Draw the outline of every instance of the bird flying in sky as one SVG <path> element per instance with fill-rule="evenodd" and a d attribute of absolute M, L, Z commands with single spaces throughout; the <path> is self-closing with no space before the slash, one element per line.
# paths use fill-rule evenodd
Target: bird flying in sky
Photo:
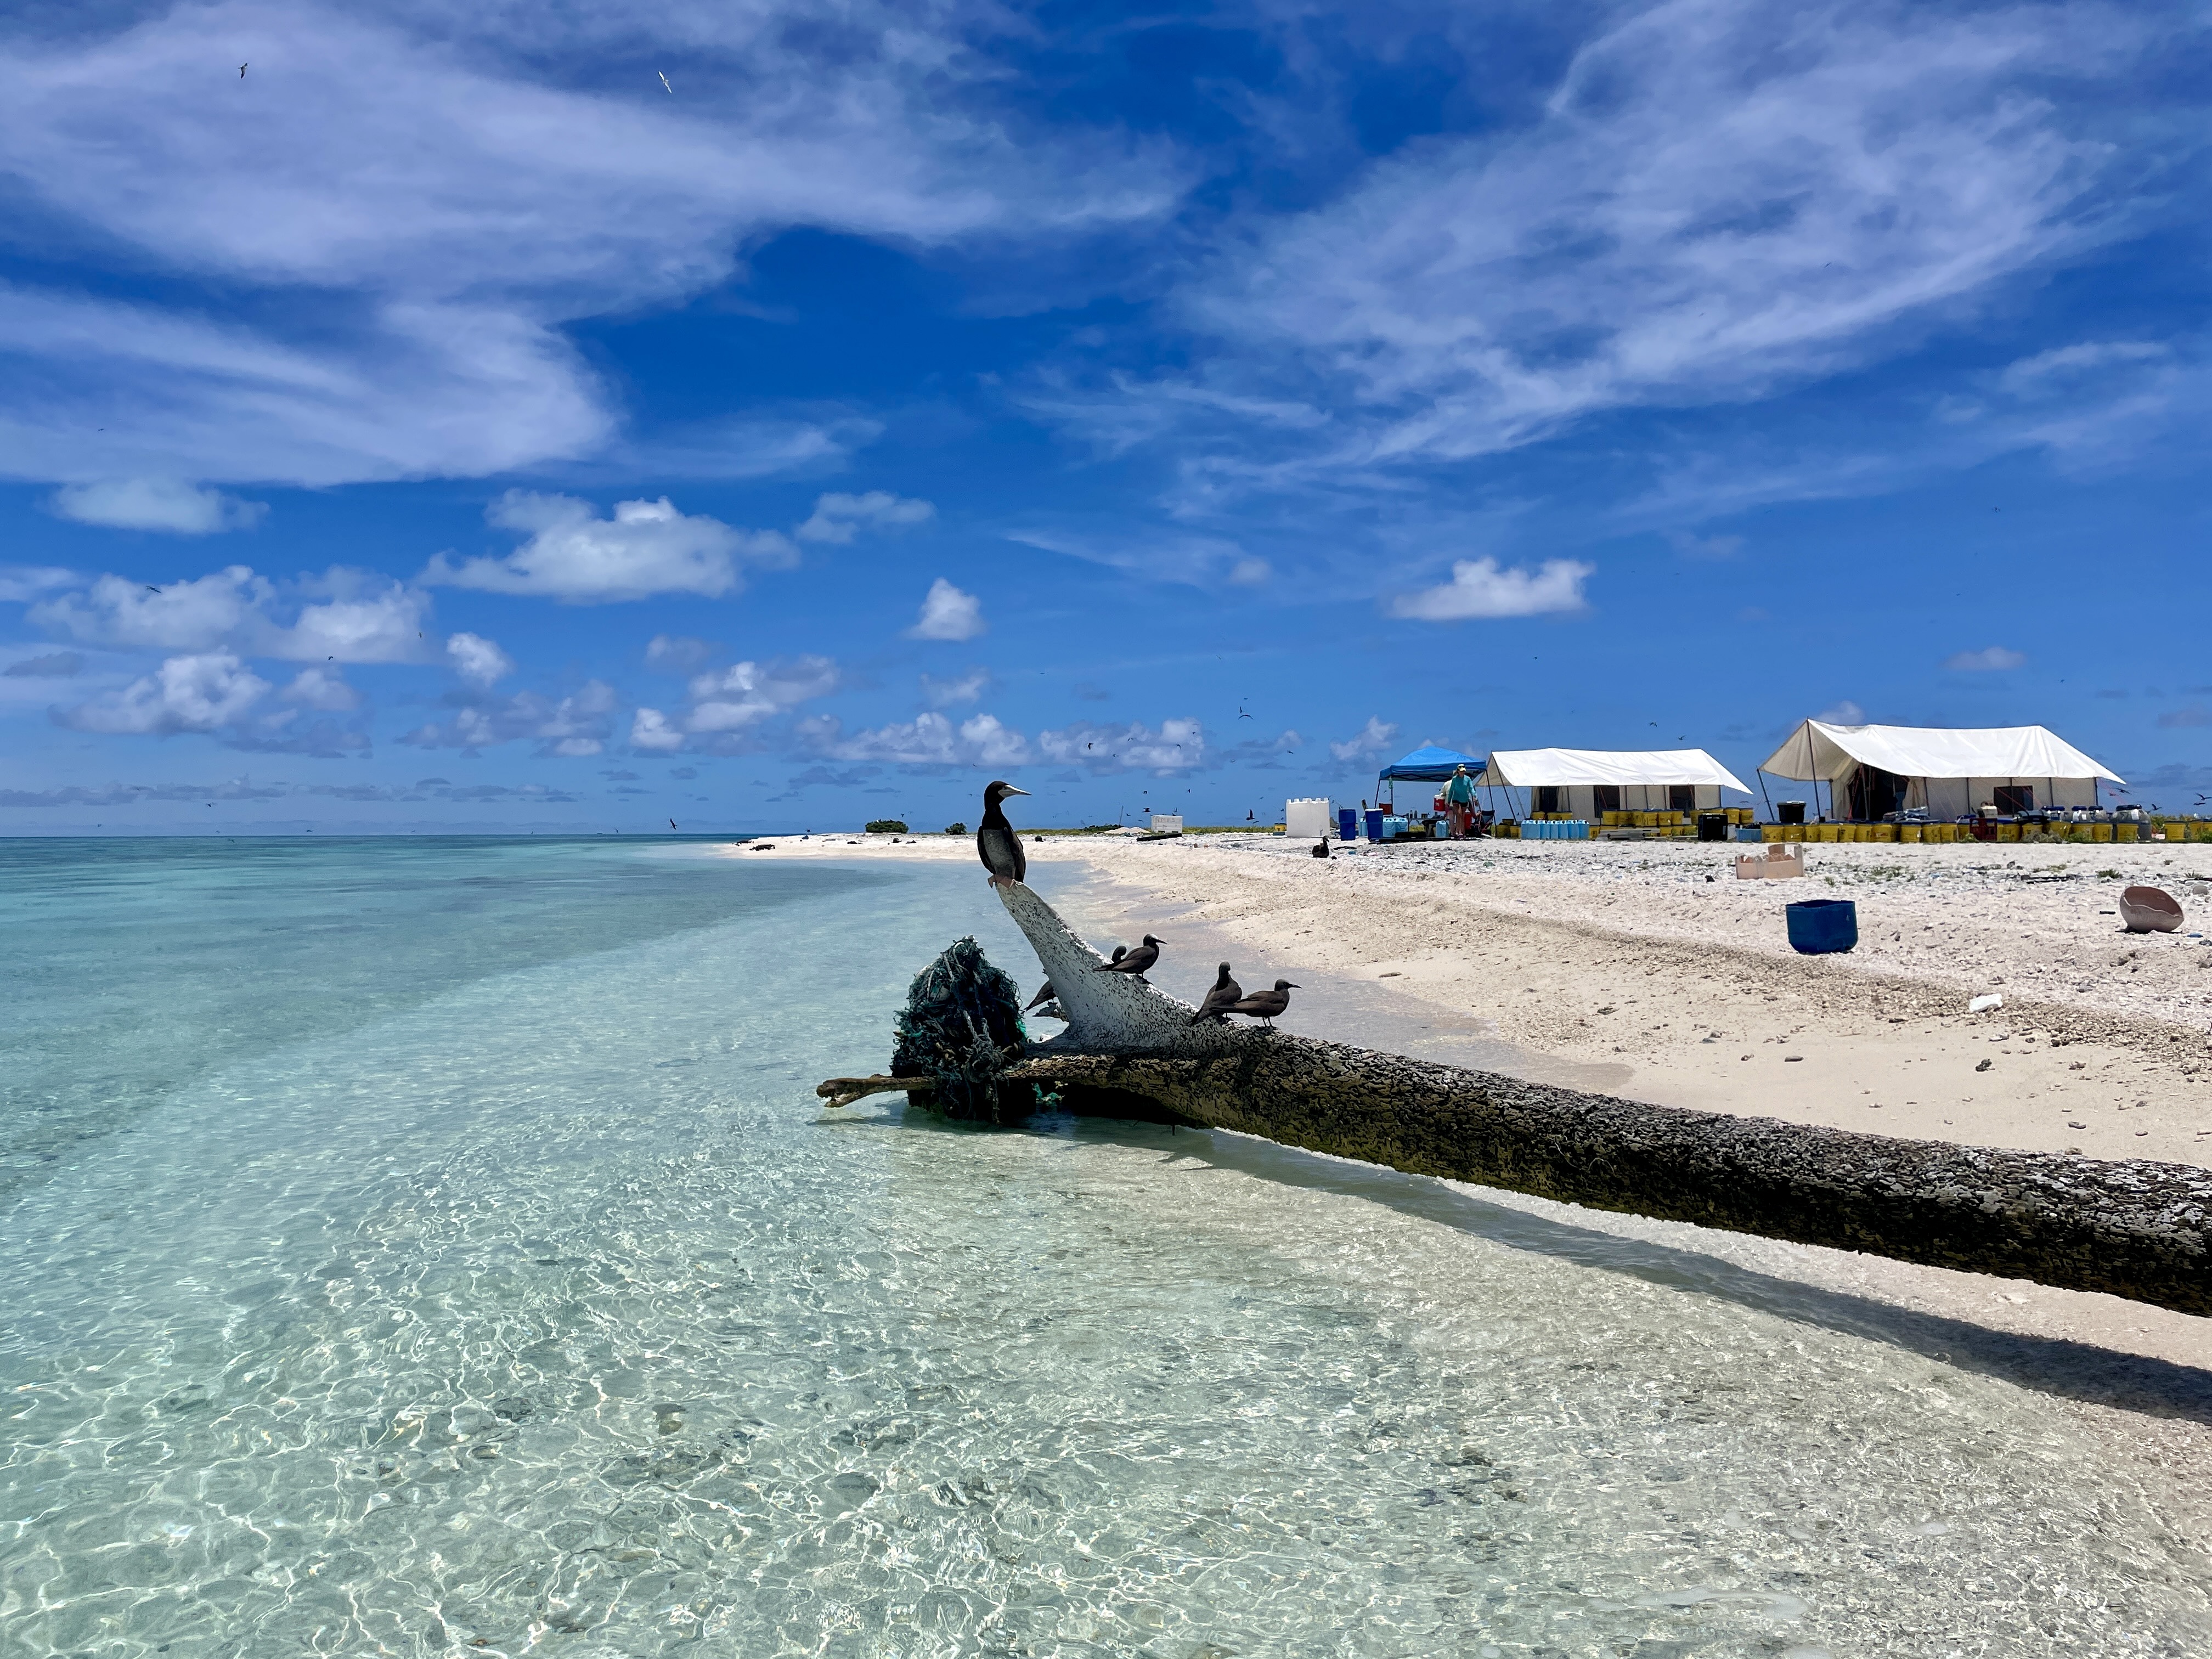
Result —
<path fill-rule="evenodd" d="M 669 82 L 665 72 L 656 71 L 665 89 L 672 95 L 672 87 Z"/>

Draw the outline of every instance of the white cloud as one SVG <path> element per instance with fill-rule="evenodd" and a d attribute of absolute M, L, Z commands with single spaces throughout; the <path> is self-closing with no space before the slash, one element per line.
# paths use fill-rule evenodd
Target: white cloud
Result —
<path fill-rule="evenodd" d="M 1370 716 L 1360 732 L 1346 741 L 1329 744 L 1331 755 L 1339 762 L 1352 762 L 1365 757 L 1376 757 L 1389 753 L 1395 749 L 1400 729 L 1395 724 L 1383 722 L 1377 717 Z"/>
<path fill-rule="evenodd" d="M 1518 568 L 1501 568 L 1495 557 L 1485 556 L 1475 560 L 1455 562 L 1453 580 L 1435 587 L 1395 598 L 1389 607 L 1391 616 L 1436 622 L 1481 618 L 1505 618 L 1583 610 L 1583 584 L 1595 573 L 1595 566 L 1572 560 L 1547 560 L 1534 573 Z"/>
<path fill-rule="evenodd" d="M 1854 702 L 1844 698 L 1812 717 L 1816 720 L 1826 724 L 1849 726 L 1867 724 L 1867 717 L 1864 710 Z"/>
<path fill-rule="evenodd" d="M 1056 237 L 1165 209 L 1176 193 L 1171 161 L 1107 133 L 1016 128 L 963 94 L 1005 73 L 981 46 L 1007 25 L 969 12 L 857 4 L 826 15 L 799 0 L 740 8 L 383 9 L 218 0 L 215 3 L 95 16 L 67 31 L 15 23 L 0 53 L 0 160 L 30 210 L 63 220 L 75 240 L 128 248 L 140 269 L 198 279 L 232 296 L 250 323 L 212 322 L 156 299 L 128 304 L 27 295 L 48 313 L 74 312 L 82 337 L 23 318 L 25 295 L 0 303 L 0 346 L 20 360 L 0 372 L 0 451 L 21 476 L 265 477 L 325 484 L 351 478 L 489 472 L 596 448 L 612 431 L 607 388 L 560 332 L 568 320 L 661 303 L 725 283 L 745 249 L 794 224 L 927 246 L 986 234 Z M 638 58 L 644 43 L 683 59 L 684 96 L 670 100 Z M 205 67 L 215 40 L 253 73 L 210 100 Z"/>
<path fill-rule="evenodd" d="M 906 631 L 908 637 L 921 640 L 958 641 L 974 638 L 987 631 L 988 625 L 981 617 L 979 599 L 957 588 L 943 577 L 936 579 L 926 596 L 916 623 Z"/>
<path fill-rule="evenodd" d="M 447 722 L 430 722 L 400 737 L 400 742 L 423 748 L 453 748 L 470 752 L 513 741 L 536 740 L 541 757 L 585 757 L 601 754 L 611 736 L 621 699 L 611 685 L 592 679 L 557 702 L 534 692 L 522 692 L 507 698 L 461 705 Z"/>
<path fill-rule="evenodd" d="M 2102 191 L 2130 149 L 2092 132 L 2097 95 L 2154 39 L 2155 27 L 2117 8 L 1940 9 L 1826 0 L 1668 0 L 1580 15 L 1601 20 L 1532 117 L 1403 144 L 1308 211 L 1248 221 L 1177 296 L 1202 343 L 1188 373 L 1151 384 L 1118 382 L 1068 396 L 1069 420 L 1177 446 L 1184 464 L 1260 489 L 1301 476 L 1358 483 L 1399 463 L 1461 459 L 1536 441 L 1606 410 L 1753 399 L 1911 349 L 1923 329 L 1955 321 L 2005 283 L 2112 235 L 2129 216 Z M 2086 100 L 2053 95 L 2054 85 L 2106 82 Z M 1220 434 L 1212 456 L 1193 434 Z"/>
<path fill-rule="evenodd" d="M 665 752 L 680 749 L 684 742 L 684 733 L 674 728 L 661 711 L 647 708 L 640 708 L 635 712 L 629 739 L 632 748 Z"/>
<path fill-rule="evenodd" d="M 1120 726 L 1081 721 L 1059 730 L 1040 732 L 1037 745 L 1046 759 L 1083 767 L 1096 773 L 1143 771 L 1166 774 L 1191 770 L 1205 764 L 1206 740 L 1202 723 L 1194 718 L 1165 719 L 1156 732 L 1139 721 Z"/>
<path fill-rule="evenodd" d="M 2022 653 L 1997 646 L 1991 646 L 1978 651 L 1960 651 L 1947 659 L 1942 665 L 1948 670 L 1954 672 L 2000 672 L 2019 668 L 2026 664 L 2027 658 Z"/>
<path fill-rule="evenodd" d="M 274 596 L 274 587 L 246 566 L 234 565 L 200 578 L 155 586 L 109 574 L 100 577 L 85 594 L 70 594 L 34 606 L 29 614 L 33 623 L 88 642 L 132 647 L 192 651 L 210 648 L 244 630 Z"/>
<path fill-rule="evenodd" d="M 1266 583 L 1273 574 L 1273 567 L 1267 559 L 1257 557 L 1247 557 L 1239 560 L 1230 568 L 1227 579 L 1231 583 L 1243 586 L 1255 586 Z"/>
<path fill-rule="evenodd" d="M 895 723 L 845 736 L 835 718 L 827 716 L 800 723 L 799 736 L 831 757 L 848 761 L 927 766 L 1011 767 L 1032 758 L 1030 743 L 1023 734 L 1006 727 L 993 714 L 978 714 L 957 726 L 944 714 L 929 711 L 906 723 Z"/>
<path fill-rule="evenodd" d="M 266 622 L 245 644 L 257 654 L 295 660 L 330 659 L 353 663 L 399 663 L 427 660 L 432 653 L 425 641 L 429 601 L 420 591 L 368 573 L 335 568 L 313 586 L 332 596 L 323 601 L 302 605 L 289 628 Z"/>
<path fill-rule="evenodd" d="M 266 504 L 242 500 L 218 491 L 171 478 L 138 478 L 102 481 L 65 486 L 53 496 L 50 508 L 58 515 L 91 526 L 203 535 L 255 526 L 267 513 Z"/>
<path fill-rule="evenodd" d="M 570 496 L 510 490 L 488 509 L 486 517 L 497 526 L 531 532 L 526 544 L 502 559 L 473 558 L 454 566 L 441 554 L 434 556 L 421 578 L 425 583 L 553 598 L 571 603 L 613 603 L 677 592 L 717 598 L 740 586 L 740 562 L 780 566 L 796 562 L 796 548 L 778 532 L 741 532 L 708 516 L 684 516 L 665 498 L 619 502 L 610 519 L 601 519 L 589 502 Z"/>
<path fill-rule="evenodd" d="M 125 687 L 56 714 L 57 720 L 71 729 L 111 734 L 167 735 L 185 732 L 211 732 L 238 721 L 270 690 L 270 684 L 246 669 L 239 658 L 227 652 L 172 656 L 156 670 Z"/>
<path fill-rule="evenodd" d="M 33 606 L 29 614 L 33 623 L 83 641 L 126 648 L 203 651 L 222 647 L 244 655 L 295 660 L 386 663 L 427 660 L 431 653 L 424 642 L 428 605 L 426 595 L 379 574 L 336 566 L 322 577 L 293 586 L 286 593 L 246 566 L 234 565 L 198 578 L 154 585 L 106 574 L 82 593 L 68 593 Z M 280 618 L 301 597 L 289 623 Z"/>
<path fill-rule="evenodd" d="M 934 708 L 941 708 L 976 702 L 993 684 L 993 678 L 988 669 L 978 666 L 955 678 L 940 679 L 927 674 L 920 677 L 924 698 Z"/>
<path fill-rule="evenodd" d="M 777 714 L 836 690 L 842 678 L 838 666 L 832 659 L 811 654 L 795 659 L 740 662 L 728 668 L 695 677 L 688 687 L 693 705 L 685 720 L 685 730 L 700 734 L 735 731 L 751 726 Z"/>
<path fill-rule="evenodd" d="M 2046 350 L 2011 362 L 1996 379 L 2000 388 L 2016 396 L 2046 395 L 2054 382 L 2075 380 L 2092 372 L 2113 367 L 2166 361 L 2172 356 L 2170 346 L 2150 342 L 2088 342 Z"/>
<path fill-rule="evenodd" d="M 934 514 L 933 504 L 925 500 L 902 497 L 879 489 L 858 495 L 833 493 L 820 495 L 809 519 L 797 527 L 795 533 L 800 539 L 839 544 L 852 544 L 860 530 L 902 527 L 928 521 Z"/>
<path fill-rule="evenodd" d="M 495 642 L 470 632 L 459 632 L 450 636 L 446 642 L 446 653 L 461 678 L 475 684 L 489 687 L 514 671 L 514 661 Z"/>
<path fill-rule="evenodd" d="M 0 602 L 28 603 L 55 589 L 73 585 L 79 580 L 75 574 L 64 568 L 51 567 L 0 566 Z"/>
<path fill-rule="evenodd" d="M 319 711 L 341 713 L 358 707 L 362 700 L 359 691 L 345 681 L 342 675 L 319 665 L 303 669 L 281 694 L 282 700 Z"/>

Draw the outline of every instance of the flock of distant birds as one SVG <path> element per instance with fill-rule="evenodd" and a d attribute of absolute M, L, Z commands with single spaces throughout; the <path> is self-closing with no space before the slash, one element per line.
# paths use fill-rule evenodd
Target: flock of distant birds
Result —
<path fill-rule="evenodd" d="M 977 852 L 993 884 L 1024 883 L 1026 874 L 1026 855 L 1018 835 L 1006 816 L 1002 805 L 1008 798 L 1029 793 L 1003 781 L 993 781 L 984 791 L 982 818 L 976 836 Z M 1247 995 L 1233 976 L 1230 963 L 1218 963 L 1217 980 L 1190 1020 L 1192 1025 L 1207 1022 L 1226 1024 L 1231 1014 L 1260 1019 L 1272 1030 L 1273 1020 L 1286 1012 L 1290 991 L 1299 988 L 1294 982 L 1278 979 L 1272 988 Z M 1147 933 L 1136 948 L 1116 946 L 1110 960 L 1094 968 L 1093 972 L 1126 974 L 1148 985 L 1144 975 L 1158 962 L 1164 940 Z M 1026 1007 L 1043 1017 L 1064 1019 L 1052 981 L 1048 980 Z"/>

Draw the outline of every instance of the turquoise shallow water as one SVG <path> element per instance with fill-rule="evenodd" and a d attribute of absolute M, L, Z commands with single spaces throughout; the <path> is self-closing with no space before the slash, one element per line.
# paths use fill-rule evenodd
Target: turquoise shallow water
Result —
<path fill-rule="evenodd" d="M 971 930 L 1026 983 L 1035 969 L 975 872 L 779 865 L 632 843 L 0 843 L 0 927 L 8 940 L 1 1213 L 0 1654 L 538 1654 L 1794 1656 L 2206 1652 L 2209 1577 L 2147 1474 L 2110 1467 L 2058 1401 L 1874 1340 L 1635 1271 L 1628 1243 L 1576 1256 L 1438 1188 L 1217 1136 L 1048 1119 L 1022 1133 L 964 1132 L 878 1108 L 818 1114 L 812 1082 L 880 1062 L 906 978 L 951 937 Z"/>

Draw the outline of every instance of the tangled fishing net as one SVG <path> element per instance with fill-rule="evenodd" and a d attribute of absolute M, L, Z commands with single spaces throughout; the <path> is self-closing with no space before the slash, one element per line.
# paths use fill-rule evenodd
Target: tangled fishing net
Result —
<path fill-rule="evenodd" d="M 937 1085 L 934 1098 L 920 1097 L 933 1109 L 955 1119 L 994 1123 L 1018 1123 L 1039 1108 L 1033 1085 L 1003 1084 L 1001 1073 L 1024 1056 L 1019 992 L 1012 978 L 991 964 L 973 936 L 956 940 L 913 980 L 905 1007 L 898 1017 L 890 1074 L 900 1077 L 929 1077 Z"/>

